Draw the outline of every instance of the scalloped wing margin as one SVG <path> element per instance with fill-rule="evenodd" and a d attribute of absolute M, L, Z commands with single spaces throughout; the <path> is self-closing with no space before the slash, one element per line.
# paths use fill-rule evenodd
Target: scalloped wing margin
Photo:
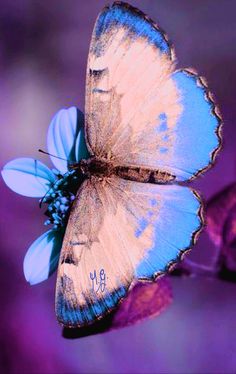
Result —
<path fill-rule="evenodd" d="M 171 270 L 195 244 L 200 233 L 204 225 L 203 210 L 203 205 L 199 194 L 194 190 L 189 188 L 176 185 L 159 185 L 157 202 L 162 201 L 159 214 L 155 223 L 153 246 L 139 265 L 136 270 L 136 276 L 139 280 L 148 281 L 152 281 Z"/>
<path fill-rule="evenodd" d="M 213 100 L 213 96 L 209 90 L 204 78 L 198 76 L 197 73 L 189 69 L 183 69 L 175 72 L 172 75 L 179 93 L 179 103 L 182 107 L 182 111 L 176 124 L 175 133 L 176 143 L 175 141 L 173 156 L 169 163 L 165 165 L 160 165 L 161 167 L 175 175 L 177 181 L 189 181 L 205 171 L 212 166 L 221 147 L 222 143 L 221 135 L 222 121 L 219 111 Z"/>

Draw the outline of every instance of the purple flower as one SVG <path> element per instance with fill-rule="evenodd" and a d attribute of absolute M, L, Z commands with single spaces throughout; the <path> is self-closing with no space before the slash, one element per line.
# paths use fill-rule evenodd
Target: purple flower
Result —
<path fill-rule="evenodd" d="M 222 268 L 231 272 L 236 272 L 236 184 L 233 183 L 217 194 L 208 202 L 207 207 L 207 218 L 208 232 L 211 239 L 219 250 L 218 262 L 217 264 L 220 271 L 222 271 Z"/>
<path fill-rule="evenodd" d="M 81 181 L 75 171 L 69 168 L 69 164 L 78 162 L 83 158 L 88 158 L 88 152 L 85 142 L 83 126 L 83 114 L 75 106 L 68 109 L 62 109 L 54 116 L 48 130 L 47 141 L 48 152 L 52 155 L 51 160 L 56 169 L 51 170 L 40 161 L 30 158 L 17 158 L 7 163 L 2 170 L 2 176 L 7 186 L 15 192 L 28 197 L 41 198 L 40 205 L 44 206 L 47 204 L 45 225 L 51 224 L 52 228 L 44 233 L 34 241 L 28 250 L 25 256 L 23 265 L 25 278 L 31 285 L 39 283 L 47 279 L 57 268 L 60 251 L 71 205 L 74 199 Z"/>
<path fill-rule="evenodd" d="M 206 204 L 206 232 L 214 245 L 214 249 L 210 253 L 210 264 L 206 264 L 203 262 L 195 262 L 188 258 L 184 259 L 174 272 L 173 275 L 185 275 L 194 276 L 198 275 L 202 276 L 219 278 L 227 281 L 236 282 L 236 183 L 231 184 L 213 196 Z"/>

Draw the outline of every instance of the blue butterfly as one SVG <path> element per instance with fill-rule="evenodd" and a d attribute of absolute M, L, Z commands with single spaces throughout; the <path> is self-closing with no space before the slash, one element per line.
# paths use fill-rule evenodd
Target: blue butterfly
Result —
<path fill-rule="evenodd" d="M 78 169 L 86 178 L 79 190 L 70 215 L 59 262 L 56 293 L 56 316 L 63 325 L 73 327 L 89 324 L 102 317 L 113 309 L 127 293 L 137 280 L 154 280 L 169 269 L 194 243 L 203 223 L 201 199 L 195 191 L 178 183 L 191 180 L 212 165 L 220 148 L 220 128 L 221 120 L 204 80 L 191 70 L 175 70 L 175 54 L 166 35 L 156 24 L 140 11 L 125 3 L 116 2 L 110 7 L 106 6 L 98 16 L 92 36 L 88 59 L 86 89 L 85 136 L 90 158 L 78 163 Z"/>

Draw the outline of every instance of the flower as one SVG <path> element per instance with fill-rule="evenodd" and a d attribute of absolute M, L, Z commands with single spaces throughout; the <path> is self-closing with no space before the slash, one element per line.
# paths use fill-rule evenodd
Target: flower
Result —
<path fill-rule="evenodd" d="M 83 124 L 84 126 L 84 114 L 75 107 L 70 108 L 61 110 L 55 115 L 50 124 L 47 137 L 47 145 L 51 160 L 56 169 L 51 170 L 40 161 L 30 158 L 17 158 L 7 163 L 2 170 L 2 176 L 7 186 L 15 192 L 25 196 L 31 197 L 40 198 L 40 206 L 47 204 L 45 225 L 54 225 L 51 229 L 45 232 L 32 243 L 25 256 L 23 265 L 25 278 L 32 285 L 39 283 L 47 279 L 57 268 L 60 251 L 71 205 L 75 197 L 77 191 L 82 181 L 76 172 L 69 167 L 70 163 L 75 163 L 88 156 L 88 151 L 85 142 Z"/>
<path fill-rule="evenodd" d="M 205 238 L 206 245 L 211 244 L 206 240 L 210 239 L 213 245 L 204 258 L 199 257 L 198 261 L 189 258 L 184 258 L 182 262 L 177 266 L 171 274 L 177 276 L 198 276 L 210 278 L 217 278 L 225 281 L 236 282 L 236 183 L 234 182 L 225 187 L 210 198 L 206 203 L 205 215 L 206 219 Z M 207 263 L 204 262 L 207 257 Z"/>
<path fill-rule="evenodd" d="M 236 280 L 236 183 L 234 182 L 226 187 L 211 198 L 207 205 L 207 221 L 209 237 L 218 249 L 216 260 L 216 264 L 218 276 L 223 279 L 235 282 Z"/>

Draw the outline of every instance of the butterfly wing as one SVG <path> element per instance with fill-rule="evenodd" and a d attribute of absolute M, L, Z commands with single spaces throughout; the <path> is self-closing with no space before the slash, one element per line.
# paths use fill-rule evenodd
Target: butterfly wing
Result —
<path fill-rule="evenodd" d="M 175 176 L 177 181 L 188 180 L 212 163 L 220 146 L 220 119 L 205 82 L 194 73 L 186 70 L 175 72 L 175 64 L 173 51 L 164 33 L 140 11 L 124 3 L 116 2 L 110 7 L 106 7 L 99 16 L 96 22 L 92 37 L 88 61 L 86 95 L 86 136 L 89 150 L 98 157 L 105 158 L 118 164 L 130 166 L 140 166 L 154 170 L 161 170 Z"/>
<path fill-rule="evenodd" d="M 126 294 L 136 278 L 151 280 L 164 271 L 170 263 L 178 258 L 184 249 L 188 248 L 192 240 L 201 227 L 200 208 L 200 203 L 194 192 L 188 188 L 172 185 L 165 186 L 132 182 L 115 177 L 111 177 L 103 180 L 93 177 L 83 183 L 78 193 L 71 212 L 64 240 L 59 262 L 56 293 L 56 312 L 58 320 L 66 326 L 72 327 L 85 325 L 93 322 L 111 311 Z"/>

